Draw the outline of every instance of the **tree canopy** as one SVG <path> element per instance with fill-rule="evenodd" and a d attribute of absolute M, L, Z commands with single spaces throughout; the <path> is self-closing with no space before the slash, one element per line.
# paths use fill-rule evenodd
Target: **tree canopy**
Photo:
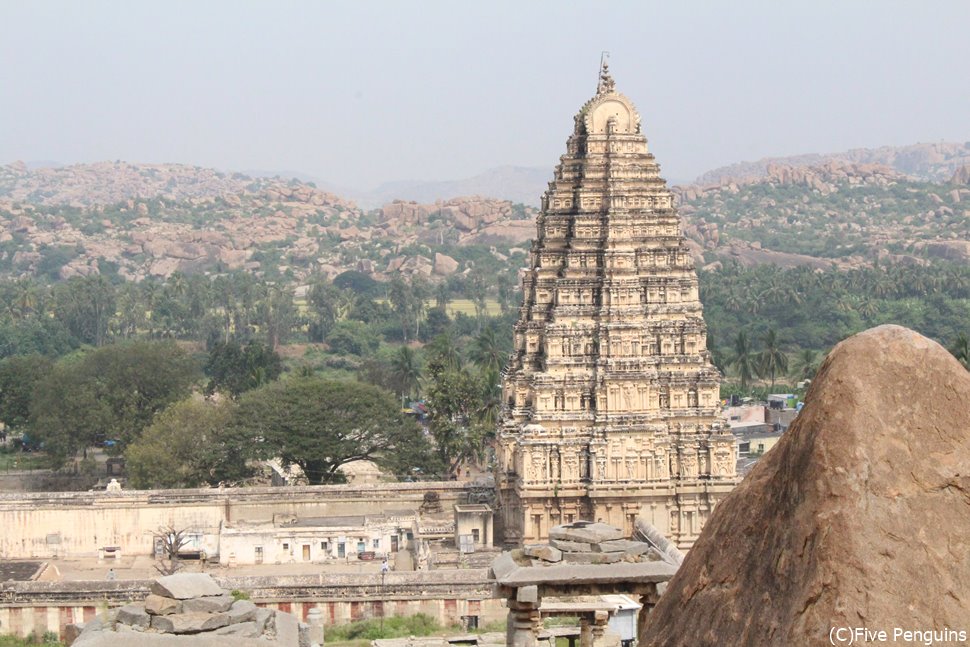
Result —
<path fill-rule="evenodd" d="M 247 444 L 229 436 L 227 431 L 232 409 L 232 401 L 217 402 L 196 397 L 177 402 L 158 414 L 137 440 L 125 450 L 126 465 L 131 483 L 138 488 L 180 488 L 213 485 L 228 481 L 233 482 L 248 476 L 247 460 L 250 449 Z"/>
<path fill-rule="evenodd" d="M 137 439 L 156 414 L 172 403 L 187 397 L 200 376 L 197 365 L 190 356 L 172 342 L 123 342 L 88 351 L 82 351 L 59 360 L 45 377 L 37 382 L 30 405 L 31 426 L 56 464 L 60 462 L 98 441 L 116 440 L 121 448 Z"/>
<path fill-rule="evenodd" d="M 420 454 L 426 452 L 427 444 L 417 424 L 402 414 L 392 395 L 376 387 L 353 381 L 326 380 L 314 377 L 299 377 L 267 385 L 241 395 L 232 418 L 230 434 L 236 438 L 247 438 L 258 446 L 258 454 L 264 458 L 279 456 L 286 465 L 296 464 L 302 468 L 311 484 L 342 482 L 338 468 L 354 460 L 370 460 L 400 469 L 402 460 L 412 456 L 418 463 L 426 460 Z"/>

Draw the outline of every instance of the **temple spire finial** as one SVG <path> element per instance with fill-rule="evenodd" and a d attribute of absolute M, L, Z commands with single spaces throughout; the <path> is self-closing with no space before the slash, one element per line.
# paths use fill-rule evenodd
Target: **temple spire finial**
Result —
<path fill-rule="evenodd" d="M 597 95 L 615 91 L 615 83 L 609 71 L 608 62 L 609 52 L 604 50 L 601 54 L 600 70 L 598 80 Z"/>

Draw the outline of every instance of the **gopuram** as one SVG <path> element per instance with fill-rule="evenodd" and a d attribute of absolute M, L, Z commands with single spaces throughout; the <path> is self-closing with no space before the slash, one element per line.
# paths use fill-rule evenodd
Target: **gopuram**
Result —
<path fill-rule="evenodd" d="M 543 199 L 528 269 L 523 280 L 524 301 L 514 331 L 514 350 L 503 375 L 503 406 L 496 445 L 496 476 L 502 529 L 507 546 L 545 540 L 551 527 L 583 519 L 611 524 L 632 535 L 636 518 L 641 516 L 681 548 L 690 548 L 715 505 L 737 484 L 733 436 L 718 422 L 720 374 L 710 360 L 696 274 L 670 193 L 641 130 L 640 118 L 630 99 L 617 92 L 607 66 L 603 64 L 596 95 L 581 108 L 567 146 Z"/>

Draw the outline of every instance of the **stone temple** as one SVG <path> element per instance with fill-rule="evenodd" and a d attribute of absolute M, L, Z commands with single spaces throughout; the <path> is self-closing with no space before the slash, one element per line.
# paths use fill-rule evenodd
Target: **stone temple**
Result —
<path fill-rule="evenodd" d="M 508 545 L 545 540 L 551 527 L 581 519 L 606 522 L 632 534 L 636 517 L 642 517 L 683 549 L 692 545 L 713 508 L 737 483 L 732 435 L 718 422 L 720 374 L 710 360 L 696 274 L 671 195 L 641 130 L 640 117 L 629 99 L 617 91 L 607 66 L 603 65 L 596 94 L 575 116 L 575 128 L 544 197 L 523 286 L 524 300 L 514 331 L 514 350 L 503 376 L 503 407 L 495 450 L 501 528 Z"/>

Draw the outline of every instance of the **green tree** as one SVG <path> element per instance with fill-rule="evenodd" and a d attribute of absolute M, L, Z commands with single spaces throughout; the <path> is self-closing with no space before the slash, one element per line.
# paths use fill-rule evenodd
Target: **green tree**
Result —
<path fill-rule="evenodd" d="M 488 326 L 477 336 L 471 354 L 471 358 L 484 372 L 497 372 L 502 369 L 505 363 L 505 354 L 503 351 L 494 327 Z"/>
<path fill-rule="evenodd" d="M 27 355 L 10 357 L 0 362 L 0 421 L 9 428 L 18 429 L 25 427 L 29 422 L 31 402 L 35 385 L 51 372 L 53 363 L 49 358 L 39 355 Z"/>
<path fill-rule="evenodd" d="M 232 437 L 246 438 L 259 447 L 259 453 L 263 458 L 278 457 L 287 465 L 298 464 L 312 484 L 341 482 L 342 477 L 338 470 L 342 465 L 357 460 L 372 460 L 383 465 L 393 456 L 393 463 L 398 466 L 402 460 L 423 448 L 421 431 L 415 423 L 402 414 L 393 396 L 377 387 L 353 381 L 338 381 L 315 378 L 297 378 L 275 383 L 243 394 L 239 400 L 230 424 Z"/>
<path fill-rule="evenodd" d="M 739 332 L 734 344 L 734 355 L 731 364 L 736 370 L 741 382 L 742 389 L 745 389 L 754 375 L 757 362 L 755 354 L 752 350 L 746 334 L 743 330 Z"/>
<path fill-rule="evenodd" d="M 54 290 L 54 314 L 76 338 L 83 342 L 96 346 L 102 346 L 106 341 L 110 322 L 116 311 L 115 292 L 114 287 L 101 276 L 73 278 L 56 286 Z"/>
<path fill-rule="evenodd" d="M 421 369 L 415 352 L 409 346 L 403 345 L 398 350 L 391 362 L 392 379 L 397 386 L 397 390 L 403 398 L 417 397 L 420 391 Z"/>
<path fill-rule="evenodd" d="M 326 341 L 331 351 L 335 353 L 361 356 L 373 353 L 379 346 L 380 340 L 367 325 L 355 320 L 339 321 L 326 337 Z"/>
<path fill-rule="evenodd" d="M 483 395 L 491 391 L 480 376 L 474 375 L 464 369 L 449 368 L 437 357 L 429 364 L 430 384 L 426 387 L 425 398 L 429 409 L 430 429 L 440 462 L 445 466 L 449 475 L 454 475 L 463 462 L 469 461 L 480 462 L 484 459 L 484 450 L 488 439 L 493 432 L 493 426 L 487 423 L 492 408 L 486 405 Z"/>
<path fill-rule="evenodd" d="M 760 375 L 770 377 L 772 390 L 775 385 L 776 374 L 783 374 L 787 372 L 788 368 L 788 359 L 784 352 L 782 352 L 776 331 L 770 328 L 762 338 L 763 350 L 758 354 L 757 363 Z"/>
<path fill-rule="evenodd" d="M 818 368 L 819 359 L 816 351 L 809 349 L 803 349 L 797 356 L 793 366 L 793 377 L 799 380 L 813 379 Z"/>
<path fill-rule="evenodd" d="M 966 334 L 961 332 L 957 336 L 949 350 L 965 367 L 970 368 L 970 340 Z"/>
<path fill-rule="evenodd" d="M 172 342 L 123 342 L 66 357 L 58 361 L 48 375 L 37 382 L 30 406 L 31 427 L 56 464 L 97 442 L 110 439 L 118 441 L 121 449 L 138 438 L 156 414 L 172 403 L 187 397 L 200 376 L 196 362 Z"/>
<path fill-rule="evenodd" d="M 238 481 L 249 475 L 247 460 L 251 451 L 251 442 L 245 438 L 232 437 L 227 431 L 232 409 L 232 401 L 213 402 L 194 397 L 173 404 L 158 414 L 137 440 L 125 450 L 126 465 L 131 483 L 137 488 L 184 488 Z"/>
<path fill-rule="evenodd" d="M 208 395 L 218 391 L 224 391 L 234 398 L 244 392 L 258 387 L 278 379 L 282 372 L 282 363 L 279 354 L 258 340 L 252 340 L 243 347 L 235 339 L 225 343 L 217 343 L 211 348 L 204 369 L 205 374 L 210 378 L 205 390 Z"/>

